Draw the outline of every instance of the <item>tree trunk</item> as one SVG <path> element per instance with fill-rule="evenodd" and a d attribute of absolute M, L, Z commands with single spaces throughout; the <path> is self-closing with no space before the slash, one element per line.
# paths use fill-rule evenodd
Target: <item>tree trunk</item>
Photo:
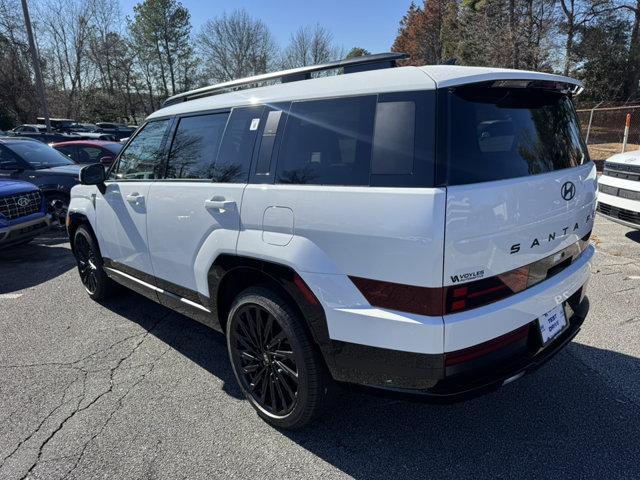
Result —
<path fill-rule="evenodd" d="M 630 98 L 637 98 L 639 93 L 640 71 L 640 40 L 639 36 L 640 24 L 640 0 L 637 0 L 636 9 L 635 7 L 633 25 L 630 40 L 629 56 L 627 86 L 626 84 L 627 96 Z"/>

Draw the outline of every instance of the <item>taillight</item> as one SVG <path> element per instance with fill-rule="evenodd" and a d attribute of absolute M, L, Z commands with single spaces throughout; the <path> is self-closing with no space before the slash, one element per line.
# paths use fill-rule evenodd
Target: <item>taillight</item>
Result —
<path fill-rule="evenodd" d="M 506 334 L 483 343 L 468 348 L 450 352 L 445 354 L 445 366 L 451 366 L 455 365 L 476 359 L 505 347 L 528 337 L 529 331 L 529 324 L 526 325 Z"/>
<path fill-rule="evenodd" d="M 436 316 L 460 312 L 476 308 L 501 300 L 535 285 L 560 272 L 570 265 L 584 250 L 588 244 L 590 232 L 580 240 L 562 250 L 530 264 L 485 279 L 439 288 L 415 286 L 351 276 L 349 278 L 372 306 L 429 316 Z"/>
<path fill-rule="evenodd" d="M 529 268 L 525 266 L 494 277 L 467 283 L 459 286 L 450 286 L 446 288 L 446 299 L 444 309 L 444 313 L 453 313 L 474 308 L 497 301 L 524 290 L 527 286 Z"/>
<path fill-rule="evenodd" d="M 429 316 L 438 316 L 443 314 L 442 308 L 443 300 L 443 289 L 400 284 L 351 276 L 350 279 L 371 305 L 378 307 Z"/>

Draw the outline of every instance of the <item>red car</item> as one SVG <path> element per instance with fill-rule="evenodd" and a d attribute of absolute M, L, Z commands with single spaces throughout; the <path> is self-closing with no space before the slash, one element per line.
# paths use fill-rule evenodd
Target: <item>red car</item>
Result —
<path fill-rule="evenodd" d="M 56 143 L 51 144 L 51 146 L 71 159 L 78 164 L 87 164 L 100 163 L 107 167 L 111 165 L 124 145 L 118 142 L 95 140 L 75 140 Z"/>

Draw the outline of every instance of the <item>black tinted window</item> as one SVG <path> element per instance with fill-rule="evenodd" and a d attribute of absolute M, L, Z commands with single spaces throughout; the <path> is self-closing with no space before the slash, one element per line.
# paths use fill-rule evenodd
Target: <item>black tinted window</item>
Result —
<path fill-rule="evenodd" d="M 372 174 L 413 174 L 414 158 L 414 149 L 416 106 L 414 101 L 390 101 L 378 103 L 376 113 L 373 154 L 372 159 Z"/>
<path fill-rule="evenodd" d="M 127 146 L 120 156 L 116 169 L 112 172 L 111 177 L 117 180 L 129 180 L 134 179 L 141 180 L 145 180 L 158 178 L 161 174 L 161 165 L 164 140 L 167 129 L 170 124 L 170 119 L 148 122 Z"/>
<path fill-rule="evenodd" d="M 167 178 L 182 179 L 212 179 L 214 175 L 214 163 L 229 114 L 225 113 L 220 113 L 181 118 L 178 124 L 169 155 Z"/>
<path fill-rule="evenodd" d="M 43 169 L 76 164 L 64 155 L 46 144 L 38 141 L 16 141 L 7 144 L 8 148 L 14 152 L 19 157 L 30 165 L 33 169 Z"/>
<path fill-rule="evenodd" d="M 75 147 L 71 146 L 58 146 L 54 148 L 69 158 L 73 160 L 74 159 L 74 155 Z"/>
<path fill-rule="evenodd" d="M 369 185 L 371 153 L 371 142 L 376 102 L 376 96 L 358 97 L 300 102 L 293 103 L 288 116 L 278 159 L 276 176 L 278 183 L 341 185 Z"/>
<path fill-rule="evenodd" d="M 485 86 L 460 87 L 449 95 L 450 122 L 448 132 L 448 183 L 454 185 L 488 181 L 533 175 L 575 166 L 583 162 L 587 154 L 580 135 L 579 125 L 571 99 L 562 94 L 543 90 L 495 88 Z"/>
<path fill-rule="evenodd" d="M 15 170 L 23 166 L 18 157 L 12 152 L 4 146 L 0 145 L 0 170 Z"/>
<path fill-rule="evenodd" d="M 227 124 L 213 171 L 212 180 L 216 182 L 229 183 L 247 183 L 255 139 L 263 107 L 249 107 L 247 108 L 237 108 L 233 110 Z"/>

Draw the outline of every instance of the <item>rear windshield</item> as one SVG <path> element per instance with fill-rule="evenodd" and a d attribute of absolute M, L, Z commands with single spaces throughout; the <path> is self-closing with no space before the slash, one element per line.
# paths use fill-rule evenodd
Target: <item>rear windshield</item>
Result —
<path fill-rule="evenodd" d="M 576 166 L 588 160 L 587 152 L 581 137 L 577 118 L 572 101 L 567 95 L 557 92 L 541 90 L 509 88 L 495 88 L 483 85 L 456 88 L 449 93 L 449 115 L 447 176 L 449 185 L 465 184 L 528 176 Z"/>

